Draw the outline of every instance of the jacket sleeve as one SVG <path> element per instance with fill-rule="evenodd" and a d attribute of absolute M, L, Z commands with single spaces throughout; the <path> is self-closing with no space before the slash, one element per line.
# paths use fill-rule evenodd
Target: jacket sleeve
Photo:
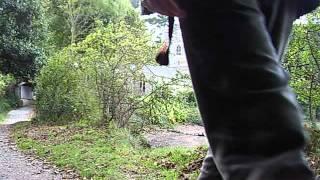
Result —
<path fill-rule="evenodd" d="M 186 16 L 186 12 L 182 9 L 178 2 L 178 0 L 144 0 L 142 3 L 142 5 L 152 12 L 156 12 L 161 14 L 173 17 L 175 16 L 178 17 L 184 17 Z"/>

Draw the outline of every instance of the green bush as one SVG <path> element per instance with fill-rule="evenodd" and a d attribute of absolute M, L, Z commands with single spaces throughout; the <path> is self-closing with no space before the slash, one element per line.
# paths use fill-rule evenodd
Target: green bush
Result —
<path fill-rule="evenodd" d="M 12 83 L 14 82 L 14 78 L 10 75 L 6 75 L 0 74 L 0 97 L 3 97 L 5 95 L 7 87 Z"/>
<path fill-rule="evenodd" d="M 197 107 L 190 107 L 190 111 L 189 109 L 186 121 L 188 123 L 202 125 L 202 121 L 199 111 Z"/>
<path fill-rule="evenodd" d="M 158 84 L 158 90 L 149 96 L 145 101 L 145 108 L 139 111 L 139 116 L 152 124 L 163 125 L 171 125 L 177 123 L 194 123 L 199 124 L 201 120 L 197 107 L 194 95 L 192 89 L 185 90 L 181 91 L 174 90 L 173 91 L 174 87 L 169 85 L 163 84 Z"/>
<path fill-rule="evenodd" d="M 17 105 L 17 98 L 14 93 L 15 92 L 10 92 L 8 87 L 15 83 L 15 79 L 10 75 L 4 75 L 0 74 L 0 113 L 8 111 L 10 108 L 18 106 Z"/>
<path fill-rule="evenodd" d="M 37 85 L 36 91 L 38 116 L 40 121 L 60 121 L 64 122 L 72 120 L 86 119 L 91 121 L 95 119 L 101 120 L 99 124 L 108 125 L 113 121 L 120 127 L 126 126 L 130 118 L 139 105 L 141 95 L 137 90 L 134 83 L 139 81 L 142 75 L 142 68 L 153 56 L 153 50 L 150 44 L 150 40 L 141 26 L 137 18 L 136 26 L 130 25 L 123 20 L 116 23 L 111 23 L 105 27 L 101 24 L 97 24 L 96 31 L 87 36 L 85 40 L 66 48 L 49 59 L 48 63 L 42 70 L 36 81 Z"/>
<path fill-rule="evenodd" d="M 86 74 L 79 69 L 77 61 L 78 60 L 72 53 L 74 48 L 70 47 L 56 54 L 56 55 L 49 59 L 48 63 L 41 71 L 36 80 L 37 85 L 36 90 L 36 99 L 37 115 L 38 115 L 37 119 L 41 121 L 64 122 L 72 121 L 82 119 L 93 119 L 97 109 L 96 100 L 92 89 L 83 86 L 90 85 L 85 83 Z"/>
<path fill-rule="evenodd" d="M 200 124 L 202 123 L 200 114 L 198 108 L 196 100 L 194 93 L 192 89 L 187 89 L 189 90 L 186 90 L 179 92 L 177 98 L 181 100 L 179 101 L 184 104 L 184 106 L 186 114 L 186 118 L 183 122 L 191 123 L 196 124 Z"/>
<path fill-rule="evenodd" d="M 170 83 L 157 81 L 153 82 L 145 82 L 149 85 L 153 86 L 147 94 L 142 93 L 138 83 L 146 79 L 143 69 L 154 56 L 154 47 L 149 44 L 150 40 L 139 21 L 133 26 L 124 21 L 120 21 L 116 23 L 112 23 L 105 27 L 98 24 L 96 31 L 87 36 L 85 40 L 66 48 L 49 59 L 47 64 L 42 70 L 38 78 L 36 79 L 37 87 L 36 91 L 38 116 L 40 121 L 60 121 L 64 122 L 72 120 L 97 119 L 101 125 L 109 125 L 110 122 L 114 122 L 120 127 L 125 127 L 129 124 L 129 120 L 151 123 L 152 124 L 169 124 L 191 122 L 199 122 L 200 118 L 196 106 L 196 102 L 193 93 L 191 89 L 177 91 L 177 86 L 186 87 L 186 82 L 191 79 L 181 74 L 172 79 Z"/>
<path fill-rule="evenodd" d="M 11 107 L 7 99 L 3 98 L 0 98 L 0 113 L 4 112 L 10 109 Z"/>

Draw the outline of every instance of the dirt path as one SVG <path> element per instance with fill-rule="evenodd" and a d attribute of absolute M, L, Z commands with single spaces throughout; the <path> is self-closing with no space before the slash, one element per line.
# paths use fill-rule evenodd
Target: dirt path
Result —
<path fill-rule="evenodd" d="M 9 135 L 10 125 L 19 122 L 24 121 L 28 121 L 32 117 L 33 111 L 32 107 L 26 107 L 9 112 L 7 119 L 0 125 L 0 180 L 58 180 L 62 179 L 62 175 L 60 174 L 58 170 L 51 168 L 49 164 L 45 162 L 40 161 L 30 156 L 29 157 L 16 150 L 15 144 L 10 141 Z"/>
<path fill-rule="evenodd" d="M 205 136 L 204 129 L 202 126 L 194 125 L 181 125 L 179 126 L 178 126 L 173 129 L 156 129 L 149 131 L 145 135 L 146 138 L 148 142 L 151 147 L 195 147 L 205 145 L 207 145 L 207 140 Z"/>

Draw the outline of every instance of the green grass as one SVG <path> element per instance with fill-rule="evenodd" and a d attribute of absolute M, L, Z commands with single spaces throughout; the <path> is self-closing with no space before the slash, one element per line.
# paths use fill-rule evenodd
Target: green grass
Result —
<path fill-rule="evenodd" d="M 6 117 L 8 112 L 7 111 L 5 112 L 0 112 L 0 123 L 4 121 Z"/>
<path fill-rule="evenodd" d="M 87 128 L 60 126 L 32 126 L 26 122 L 15 126 L 13 134 L 19 148 L 25 151 L 32 152 L 41 157 L 45 158 L 61 168 L 68 169 L 74 169 L 79 173 L 82 178 L 103 179 L 166 179 L 170 180 L 179 179 L 184 173 L 191 179 L 196 179 L 199 170 L 190 170 L 190 163 L 196 162 L 204 156 L 205 152 L 205 148 L 194 149 L 182 148 L 159 148 L 153 149 L 145 147 L 143 139 L 139 136 L 132 136 L 128 130 L 122 129 L 110 128 L 109 130 L 85 127 Z"/>
<path fill-rule="evenodd" d="M 0 97 L 0 123 L 4 121 L 9 111 L 15 107 L 13 100 L 11 99 Z"/>
<path fill-rule="evenodd" d="M 170 180 L 181 179 L 182 174 L 190 179 L 194 179 L 198 176 L 201 159 L 205 154 L 206 148 L 191 149 L 185 148 L 157 148 L 153 149 L 146 147 L 144 139 L 139 136 L 132 136 L 129 131 L 125 129 L 109 128 L 109 130 L 89 127 L 69 126 L 52 126 L 40 125 L 34 126 L 27 122 L 14 125 L 13 134 L 19 148 L 25 151 L 33 153 L 48 160 L 62 169 L 74 169 L 82 178 L 93 179 L 146 179 L 154 180 L 158 179 L 165 180 Z M 320 143 L 320 130 L 307 128 L 311 136 L 311 142 L 306 150 L 306 152 L 311 162 L 313 162 L 312 167 L 319 175 L 320 171 L 319 156 Z M 190 168 L 196 165 L 196 168 Z"/>

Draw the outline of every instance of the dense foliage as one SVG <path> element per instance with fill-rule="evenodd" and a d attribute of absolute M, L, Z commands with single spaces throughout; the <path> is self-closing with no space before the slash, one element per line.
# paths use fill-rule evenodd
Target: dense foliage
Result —
<path fill-rule="evenodd" d="M 5 74 L 10 73 L 19 78 L 32 78 L 35 74 L 37 67 L 41 65 L 43 60 L 43 50 L 40 46 L 42 41 L 45 37 L 44 33 L 43 14 L 41 2 L 40 0 L 23 0 L 19 1 L 11 0 L 2 0 L 0 3 L 0 71 Z"/>
<path fill-rule="evenodd" d="M 170 82 L 157 84 L 151 80 L 145 79 L 143 67 L 151 62 L 154 55 L 154 49 L 150 42 L 150 38 L 146 33 L 140 20 L 133 18 L 127 18 L 117 23 L 110 23 L 106 27 L 102 24 L 84 40 L 65 49 L 51 58 L 48 62 L 47 66 L 43 68 L 37 80 L 37 107 L 39 120 L 52 121 L 67 121 L 86 119 L 93 121 L 97 120 L 107 126 L 110 122 L 114 122 L 120 127 L 125 127 L 133 116 L 137 119 L 143 119 L 143 122 L 149 121 L 153 124 L 158 124 L 184 122 L 197 111 L 195 103 L 190 107 L 186 100 L 182 95 L 178 96 L 174 96 L 174 91 L 168 89 L 174 83 L 176 85 L 178 81 L 182 81 L 185 77 L 171 80 Z M 139 86 L 142 81 L 155 85 L 148 94 L 143 93 Z"/>
<path fill-rule="evenodd" d="M 131 117 L 140 96 L 136 91 L 135 84 L 142 77 L 142 66 L 148 62 L 152 56 L 152 47 L 148 45 L 148 37 L 142 29 L 140 22 L 136 21 L 136 27 L 128 24 L 124 19 L 116 23 L 111 23 L 105 27 L 102 25 L 99 27 L 83 41 L 69 47 L 65 49 L 50 59 L 47 66 L 43 68 L 37 80 L 38 85 L 37 89 L 38 109 L 39 114 L 42 119 L 49 120 L 53 120 L 90 118 L 91 111 L 99 111 L 101 120 L 107 122 L 114 120 L 119 123 L 119 126 L 124 126 L 125 122 Z M 62 118 L 65 114 L 68 118 Z"/>
<path fill-rule="evenodd" d="M 157 89 L 156 93 L 153 93 L 145 99 L 146 108 L 141 109 L 138 113 L 140 117 L 148 121 L 152 124 L 164 125 L 180 123 L 195 123 L 199 124 L 201 120 L 200 115 L 198 111 L 197 106 L 193 92 L 191 88 L 183 89 L 179 91 L 171 85 L 157 84 L 159 85 L 154 86 L 159 89 Z M 182 80 L 178 78 L 177 80 Z"/>
<path fill-rule="evenodd" d="M 4 75 L 0 74 L 0 114 L 3 113 L 4 113 L 10 109 L 11 107 L 15 107 L 17 104 L 14 93 L 12 92 L 10 88 L 15 84 L 15 79 L 10 75 Z"/>
<path fill-rule="evenodd" d="M 292 34 L 292 38 L 286 57 L 284 64 L 286 68 L 287 68 L 291 75 L 291 85 L 296 92 L 299 101 L 303 107 L 307 116 L 307 119 L 314 122 L 320 119 L 320 63 L 320 55 L 319 51 L 320 33 L 319 35 L 320 27 L 318 21 L 319 12 L 316 12 L 308 17 L 308 21 L 301 23 L 295 24 L 294 29 Z"/>
<path fill-rule="evenodd" d="M 116 0 L 118 1 L 110 0 L 47 0 L 46 7 L 46 14 L 48 25 L 48 34 L 49 32 L 48 41 L 48 50 L 53 51 L 63 48 L 72 44 L 72 43 L 76 43 L 82 40 L 95 29 L 96 21 L 101 21 L 105 25 L 111 22 L 115 22 L 131 13 L 133 10 L 128 0 Z"/>

